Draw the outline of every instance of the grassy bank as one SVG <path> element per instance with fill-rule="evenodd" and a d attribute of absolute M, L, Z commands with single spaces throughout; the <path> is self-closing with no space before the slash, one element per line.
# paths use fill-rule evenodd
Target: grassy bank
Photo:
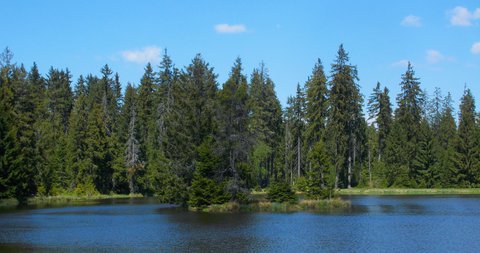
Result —
<path fill-rule="evenodd" d="M 197 211 L 213 213 L 247 212 L 287 212 L 310 211 L 321 211 L 338 210 L 345 209 L 350 207 L 350 202 L 343 200 L 339 198 L 328 200 L 301 200 L 297 203 L 278 203 L 266 201 L 258 201 L 248 204 L 240 204 L 236 202 L 230 202 L 222 204 L 215 205 L 211 205 L 201 209 L 197 208 L 189 208 L 190 211 Z"/>
<path fill-rule="evenodd" d="M 400 188 L 353 188 L 349 189 L 340 189 L 338 192 L 339 195 L 480 195 L 480 188 L 456 188 L 434 189 L 422 189 Z"/>
<path fill-rule="evenodd" d="M 30 205 L 46 204 L 55 203 L 64 203 L 80 201 L 89 201 L 105 199 L 123 199 L 143 197 L 143 195 L 139 194 L 132 194 L 128 195 L 124 194 L 113 194 L 107 195 L 101 194 L 99 195 L 85 196 L 69 195 L 47 196 L 38 196 L 27 199 L 27 204 Z M 20 203 L 15 199 L 0 199 L 0 207 L 9 207 L 18 205 Z"/>

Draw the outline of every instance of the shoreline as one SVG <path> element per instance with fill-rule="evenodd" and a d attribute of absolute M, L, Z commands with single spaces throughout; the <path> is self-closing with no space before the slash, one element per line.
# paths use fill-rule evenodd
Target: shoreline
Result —
<path fill-rule="evenodd" d="M 404 196 L 427 195 L 480 195 L 480 188 L 417 188 L 352 188 L 350 189 L 341 189 L 337 191 L 337 194 L 341 196 L 355 195 L 364 196 L 372 195 L 373 196 L 386 196 L 390 195 L 395 196 Z"/>
<path fill-rule="evenodd" d="M 105 194 L 100 194 L 102 195 L 84 196 L 65 195 L 51 196 L 38 196 L 32 197 L 27 199 L 26 205 L 47 204 L 56 203 L 60 204 L 63 203 L 76 202 L 91 201 L 109 199 L 120 199 L 141 198 L 145 197 L 141 194 L 113 194 L 109 195 Z M 11 199 L 0 199 L 0 207 L 11 207 L 19 205 L 19 201 L 16 199 L 9 198 Z"/>
<path fill-rule="evenodd" d="M 480 188 L 440 188 L 436 189 L 428 188 L 430 189 L 422 188 L 353 188 L 349 189 L 340 189 L 335 192 L 340 196 L 408 196 L 431 195 L 480 195 Z M 85 196 L 64 195 L 54 196 L 39 196 L 28 198 L 26 205 L 48 204 L 55 203 L 61 204 L 62 203 L 76 202 L 91 201 L 109 199 L 120 199 L 141 198 L 146 197 L 141 194 L 135 194 L 131 195 L 125 194 L 110 194 L 112 195 L 102 194 L 103 195 Z M 0 199 L 0 207 L 13 207 L 19 204 L 18 200 L 14 199 Z M 266 194 L 266 192 L 260 191 L 253 191 L 251 194 L 254 199 L 259 202 L 264 202 Z M 302 192 L 297 192 L 296 195 L 301 196 L 305 194 Z"/>

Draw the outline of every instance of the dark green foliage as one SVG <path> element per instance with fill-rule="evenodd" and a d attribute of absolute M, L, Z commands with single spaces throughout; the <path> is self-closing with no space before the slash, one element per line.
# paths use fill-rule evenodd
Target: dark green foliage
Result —
<path fill-rule="evenodd" d="M 480 182 L 480 164 L 478 127 L 476 123 L 475 106 L 475 102 L 470 90 L 466 89 L 461 100 L 459 121 L 458 134 L 458 140 L 456 146 L 457 154 L 455 158 L 455 163 L 457 171 L 455 173 L 455 179 L 457 183 L 463 186 L 469 186 L 473 187 Z"/>
<path fill-rule="evenodd" d="M 287 182 L 279 181 L 278 182 L 274 182 L 270 184 L 267 195 L 267 199 L 272 202 L 282 203 L 285 202 L 295 203 L 298 200 L 295 194 L 291 187 Z"/>
<path fill-rule="evenodd" d="M 218 109 L 217 113 L 218 127 L 218 146 L 221 151 L 221 159 L 223 162 L 222 166 L 225 172 L 223 176 L 229 179 L 226 186 L 227 190 L 232 196 L 232 198 L 237 199 L 245 191 L 243 178 L 240 170 L 243 163 L 247 162 L 247 159 L 251 151 L 252 141 L 248 128 L 248 122 L 250 111 L 247 103 L 248 99 L 248 87 L 246 78 L 242 73 L 242 64 L 240 58 L 237 58 L 231 71 L 229 79 L 225 82 L 222 89 L 218 95 Z"/>
<path fill-rule="evenodd" d="M 348 55 L 341 44 L 335 61 L 332 66 L 330 86 L 329 109 L 329 118 L 327 128 L 328 143 L 331 148 L 331 155 L 336 174 L 336 178 L 335 187 L 343 186 L 352 187 L 352 182 L 353 172 L 355 165 L 358 148 L 361 144 L 361 125 L 363 120 L 362 109 L 363 98 L 359 91 L 357 72 L 356 66 L 350 64 Z"/>
<path fill-rule="evenodd" d="M 439 179 L 440 174 L 436 165 L 437 159 L 435 152 L 435 145 L 432 131 L 427 121 L 424 119 L 421 123 L 421 127 L 419 135 L 419 140 L 416 149 L 416 155 L 414 161 L 412 161 L 412 165 L 415 169 L 411 171 L 417 174 L 412 175 L 411 173 L 410 177 L 414 179 L 417 187 L 422 188 L 432 188 Z"/>
<path fill-rule="evenodd" d="M 335 188 L 356 186 L 385 187 L 478 187 L 480 183 L 480 123 L 471 91 L 466 89 L 460 105 L 460 115 L 457 129 L 450 95 L 443 97 L 437 88 L 431 100 L 423 91 L 410 63 L 401 81 L 401 92 L 397 97 L 397 108 L 393 116 L 388 89 L 378 83 L 368 101 L 369 126 L 362 113 L 363 96 L 359 92 L 356 66 L 350 64 L 347 52 L 340 46 L 329 77 L 325 75 L 322 63 L 319 59 L 304 87 L 298 85 L 295 96 L 290 97 L 283 112 L 275 91 L 275 85 L 263 63 L 253 71 L 249 81 L 243 73 L 241 60 L 237 58 L 227 80 L 219 90 L 213 68 L 198 54 L 185 69 L 176 69 L 166 51 L 157 72 L 149 63 L 137 88 L 128 83 L 123 94 L 119 75 L 105 65 L 98 75 L 80 76 L 73 90 L 70 71 L 51 68 L 43 78 L 36 64 L 28 71 L 22 66 L 12 63 L 13 55 L 8 49 L 0 55 L 0 198 L 16 198 L 23 200 L 36 194 L 43 196 L 64 194 L 91 195 L 114 193 L 154 195 L 164 202 L 180 203 L 199 208 L 231 201 L 248 202 L 251 188 L 269 188 L 269 200 L 276 202 L 296 202 L 292 188 L 303 191 L 312 199 L 332 198 Z"/>
<path fill-rule="evenodd" d="M 402 144 L 405 151 L 401 153 L 405 156 L 400 158 L 402 162 L 407 168 L 410 179 L 414 181 L 419 172 L 415 170 L 418 169 L 411 164 L 416 158 L 418 144 L 419 146 L 422 116 L 424 114 L 424 110 L 423 106 L 425 98 L 420 86 L 419 78 L 415 77 L 415 73 L 410 63 L 409 62 L 407 70 L 402 76 L 402 81 L 400 84 L 401 88 L 401 92 L 397 97 L 397 101 L 398 107 L 395 112 L 395 120 L 397 123 L 397 127 L 401 128 L 406 136 L 406 140 Z"/>
<path fill-rule="evenodd" d="M 443 106 L 439 121 L 438 126 L 436 133 L 438 168 L 439 178 L 435 185 L 438 187 L 450 187 L 455 186 L 457 182 L 454 177 L 455 173 L 455 168 L 454 159 L 456 154 L 455 149 L 455 145 L 457 142 L 457 129 L 455 121 L 452 113 L 451 98 L 449 93 L 443 102 Z"/>
<path fill-rule="evenodd" d="M 254 69 L 251 80 L 250 91 L 248 101 L 248 105 L 251 111 L 249 126 L 250 133 L 253 137 L 255 141 L 252 153 L 255 173 L 251 177 L 256 179 L 254 183 L 247 183 L 250 185 L 256 185 L 265 187 L 271 177 L 276 178 L 278 172 L 275 165 L 275 161 L 279 158 L 279 145 L 281 141 L 282 123 L 282 112 L 279 100 L 276 96 L 274 89 L 274 84 L 268 75 L 267 70 L 262 62 L 259 69 Z"/>
<path fill-rule="evenodd" d="M 224 184 L 214 179 L 219 178 L 220 161 L 219 157 L 215 155 L 213 150 L 214 142 L 213 138 L 207 137 L 203 143 L 197 148 L 197 157 L 196 169 L 189 192 L 189 196 L 188 205 L 190 206 L 203 208 L 204 207 L 213 204 L 221 204 L 227 202 L 231 196 L 224 191 Z"/>
<path fill-rule="evenodd" d="M 327 98 L 328 89 L 327 88 L 327 79 L 325 75 L 324 70 L 322 63 L 319 58 L 313 69 L 311 76 L 305 85 L 306 91 L 306 116 L 308 124 L 307 125 L 306 134 L 308 143 L 308 147 L 310 147 L 316 142 L 323 138 L 323 132 L 326 126 L 328 101 Z"/>
<path fill-rule="evenodd" d="M 383 91 L 380 88 L 380 83 L 377 83 L 376 87 L 374 88 L 373 93 L 370 97 L 368 103 L 369 119 L 374 119 L 375 121 L 377 133 L 377 154 L 378 160 L 380 160 L 385 149 L 386 145 L 386 139 L 390 131 L 391 124 L 392 120 L 392 112 L 388 88 L 386 86 Z"/>

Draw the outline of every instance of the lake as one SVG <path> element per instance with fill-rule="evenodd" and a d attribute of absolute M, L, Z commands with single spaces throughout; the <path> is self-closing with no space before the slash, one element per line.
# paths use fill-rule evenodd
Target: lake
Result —
<path fill-rule="evenodd" d="M 71 251 L 94 252 L 480 252 L 480 196 L 356 196 L 347 198 L 352 201 L 352 207 L 344 211 L 316 213 L 301 212 L 293 213 L 243 213 L 221 214 L 196 213 L 185 211 L 174 206 L 162 204 L 151 198 L 116 200 L 102 200 L 67 206 L 35 207 L 8 209 L 0 209 L 0 252 L 58 252 Z"/>

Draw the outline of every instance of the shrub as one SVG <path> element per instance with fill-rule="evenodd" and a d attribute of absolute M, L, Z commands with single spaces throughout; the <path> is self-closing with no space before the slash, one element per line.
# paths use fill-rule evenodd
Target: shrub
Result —
<path fill-rule="evenodd" d="M 210 205 L 215 204 L 222 204 L 231 199 L 228 193 L 224 192 L 223 188 L 223 184 L 219 184 L 215 181 L 211 179 L 202 176 L 198 173 L 195 173 L 194 178 L 192 182 L 192 186 L 190 188 L 189 195 L 188 206 L 192 207 L 196 207 L 203 208 Z"/>
<path fill-rule="evenodd" d="M 307 180 L 304 176 L 297 178 L 294 185 L 294 189 L 297 191 L 306 192 L 307 190 Z"/>
<path fill-rule="evenodd" d="M 101 194 L 97 191 L 97 190 L 94 184 L 91 180 L 87 180 L 84 184 L 78 184 L 74 191 L 74 194 L 77 196 L 88 196 L 86 197 L 97 196 Z"/>
<path fill-rule="evenodd" d="M 297 202 L 297 198 L 291 187 L 288 183 L 284 182 L 275 182 L 271 184 L 269 189 L 267 193 L 267 199 L 272 202 L 282 203 L 284 202 L 288 202 L 293 203 Z"/>

